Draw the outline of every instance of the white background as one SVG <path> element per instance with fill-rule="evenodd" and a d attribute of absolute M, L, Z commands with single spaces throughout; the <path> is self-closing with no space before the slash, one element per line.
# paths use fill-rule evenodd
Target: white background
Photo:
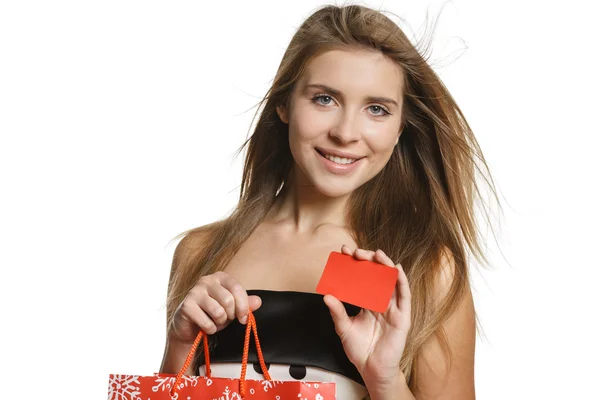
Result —
<path fill-rule="evenodd" d="M 0 375 L 2 398 L 106 399 L 109 373 L 151 374 L 158 371 L 162 359 L 165 333 L 165 295 L 174 242 L 169 242 L 178 232 L 222 218 L 236 205 L 243 157 L 232 158 L 246 136 L 257 101 L 266 91 L 295 29 L 322 1 L 155 2 L 121 1 L 5 1 L 0 4 L 0 302 L 1 308 Z M 477 342 L 476 386 L 479 399 L 599 399 L 598 267 L 598 204 L 599 86 L 597 52 L 600 34 L 593 2 L 503 1 L 412 1 L 365 2 L 404 17 L 402 26 L 409 37 L 433 37 L 431 63 L 458 102 L 478 138 L 505 201 L 498 247 L 490 236 L 489 245 L 493 267 L 475 272 L 475 302 L 486 335 Z"/>

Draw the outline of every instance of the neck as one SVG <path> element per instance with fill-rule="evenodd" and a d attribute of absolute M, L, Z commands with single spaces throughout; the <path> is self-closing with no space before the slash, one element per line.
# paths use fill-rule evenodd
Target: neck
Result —
<path fill-rule="evenodd" d="M 341 227 L 347 227 L 346 210 L 349 195 L 334 198 L 326 196 L 321 193 L 310 183 L 302 183 L 293 172 L 278 195 L 275 203 L 267 216 L 268 220 L 286 225 L 296 233 L 313 233 L 315 230 L 324 225 L 333 225 Z"/>

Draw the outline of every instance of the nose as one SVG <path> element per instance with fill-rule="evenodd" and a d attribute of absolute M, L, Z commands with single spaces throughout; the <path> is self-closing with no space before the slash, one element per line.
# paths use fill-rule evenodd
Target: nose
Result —
<path fill-rule="evenodd" d="M 345 111 L 341 116 L 335 125 L 330 129 L 329 134 L 332 138 L 341 144 L 345 144 L 354 142 L 360 139 L 361 136 L 359 124 L 356 121 L 355 115 L 349 111 Z"/>

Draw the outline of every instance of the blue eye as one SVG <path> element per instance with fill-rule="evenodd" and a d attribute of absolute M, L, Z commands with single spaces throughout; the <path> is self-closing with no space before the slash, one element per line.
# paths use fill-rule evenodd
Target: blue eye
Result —
<path fill-rule="evenodd" d="M 391 115 L 391 114 L 388 110 L 383 107 L 379 105 L 373 105 L 368 108 L 377 110 L 372 114 L 375 116 L 382 116 Z M 330 104 L 330 102 L 329 101 L 324 104 L 324 103 L 320 101 L 323 99 L 327 99 L 332 100 L 332 97 L 328 95 L 324 94 L 319 94 L 314 96 L 311 100 L 315 103 L 319 105 L 326 106 Z M 379 110 L 384 112 L 382 113 L 378 113 Z"/>
<path fill-rule="evenodd" d="M 370 106 L 371 109 L 376 108 L 381 110 L 385 113 L 381 114 L 374 114 L 378 116 L 388 115 L 390 114 L 387 110 L 382 107 L 377 105 L 372 105 L 374 106 Z"/>
<path fill-rule="evenodd" d="M 318 101 L 324 98 L 332 99 L 331 96 L 325 95 L 317 95 L 312 98 L 312 101 L 318 104 L 324 105 Z"/>

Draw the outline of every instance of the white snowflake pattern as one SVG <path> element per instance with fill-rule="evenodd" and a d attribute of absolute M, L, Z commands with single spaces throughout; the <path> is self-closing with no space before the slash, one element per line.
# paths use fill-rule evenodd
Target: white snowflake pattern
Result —
<path fill-rule="evenodd" d="M 319 394 L 321 393 L 317 393 L 315 397 L 315 400 L 323 400 L 323 397 Z M 298 396 L 299 400 L 308 400 L 308 398 L 304 397 L 303 398 L 301 393 L 299 393 Z"/>
<path fill-rule="evenodd" d="M 175 377 L 158 377 L 158 375 L 155 379 L 155 383 L 157 383 L 157 385 L 153 386 L 152 389 L 153 392 L 158 392 L 159 390 L 163 391 L 171 389 L 172 385 L 175 381 Z"/>
<path fill-rule="evenodd" d="M 139 396 L 140 392 L 139 390 L 139 386 L 134 386 L 134 384 L 140 384 L 139 379 L 138 381 L 139 376 L 131 375 L 113 375 L 110 380 L 109 387 L 108 400 L 142 400 Z"/>
<path fill-rule="evenodd" d="M 268 390 L 274 387 L 278 384 L 283 383 L 283 381 L 272 381 L 264 380 L 263 382 L 262 380 L 263 390 L 266 392 L 268 392 Z"/>
<path fill-rule="evenodd" d="M 318 388 L 318 383 L 306 381 L 300 381 L 300 383 L 306 386 L 311 387 Z"/>
<path fill-rule="evenodd" d="M 153 392 L 163 391 L 170 390 L 176 381 L 176 377 L 164 377 L 156 376 L 155 381 L 156 385 L 152 387 Z M 179 385 L 180 389 L 184 387 L 192 386 L 193 387 L 197 386 L 198 380 L 198 376 L 193 376 L 183 375 Z"/>
<path fill-rule="evenodd" d="M 230 391 L 227 385 L 223 393 L 225 396 L 221 396 L 212 400 L 242 400 L 242 399 L 238 393 Z"/>

